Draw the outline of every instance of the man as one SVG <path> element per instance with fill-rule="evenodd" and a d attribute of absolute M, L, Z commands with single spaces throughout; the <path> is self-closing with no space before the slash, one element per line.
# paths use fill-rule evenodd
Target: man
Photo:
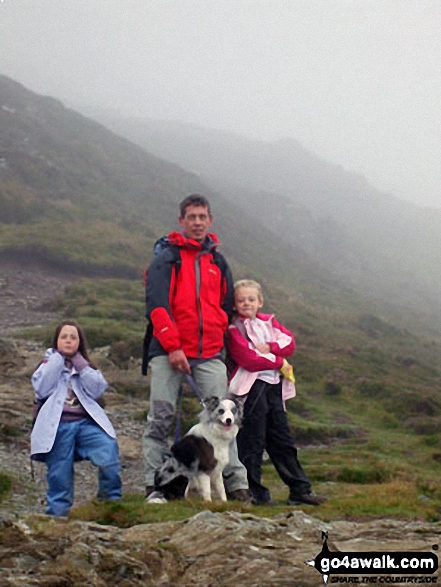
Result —
<path fill-rule="evenodd" d="M 219 242 L 215 234 L 208 232 L 213 222 L 208 199 L 194 193 L 180 203 L 179 223 L 183 233 L 173 232 L 168 235 L 169 245 L 154 260 L 148 270 L 146 292 L 147 317 L 153 325 L 153 335 L 149 348 L 149 361 L 151 373 L 150 407 L 143 439 L 143 450 L 146 474 L 146 498 L 152 493 L 155 473 L 161 466 L 168 449 L 168 438 L 175 413 L 179 389 L 185 374 L 192 374 L 196 384 L 203 398 L 213 396 L 224 397 L 227 391 L 227 380 L 226 369 L 220 355 L 233 305 L 233 283 L 230 270 L 224 258 L 215 250 Z M 250 502 L 246 470 L 238 458 L 235 440 L 230 447 L 230 463 L 224 471 L 224 481 L 228 498 Z"/>

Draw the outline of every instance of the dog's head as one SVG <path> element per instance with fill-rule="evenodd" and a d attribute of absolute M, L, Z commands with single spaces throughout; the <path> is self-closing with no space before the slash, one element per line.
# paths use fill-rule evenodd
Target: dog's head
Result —
<path fill-rule="evenodd" d="M 200 416 L 201 422 L 214 422 L 221 425 L 226 430 L 231 430 L 233 426 L 240 426 L 243 412 L 242 405 L 236 398 L 232 397 L 221 399 L 215 396 L 213 396 L 203 401 L 204 409 Z"/>
<path fill-rule="evenodd" d="M 159 489 L 166 485 L 181 475 L 182 465 L 172 456 L 168 456 L 160 469 L 156 471 L 155 476 L 154 482 L 155 488 Z"/>
<path fill-rule="evenodd" d="M 190 474 L 189 470 L 173 456 L 169 456 L 164 462 L 161 468 L 155 472 L 154 485 L 155 489 L 160 491 L 166 498 L 167 500 L 174 499 L 178 499 L 183 497 L 187 486 Z"/>

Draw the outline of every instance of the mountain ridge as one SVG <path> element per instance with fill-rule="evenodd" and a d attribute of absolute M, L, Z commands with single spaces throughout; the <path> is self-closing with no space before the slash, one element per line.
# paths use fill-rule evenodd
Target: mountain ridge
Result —
<path fill-rule="evenodd" d="M 101 258 L 100 248 L 115 249 L 103 266 L 123 262 L 140 273 L 151 256 L 153 241 L 177 225 L 178 202 L 190 192 L 202 192 L 211 199 L 215 215 L 216 229 L 220 229 L 221 240 L 234 258 L 249 256 L 262 238 L 269 242 L 270 233 L 262 226 L 258 226 L 260 235 L 240 221 L 239 209 L 219 193 L 203 183 L 197 176 L 169 162 L 150 154 L 96 122 L 66 108 L 57 100 L 36 95 L 17 82 L 3 76 L 0 80 L 0 121 L 3 131 L 0 141 L 1 176 L 0 213 L 4 250 L 15 251 L 35 250 L 52 254 L 51 263 L 58 253 L 67 261 L 81 261 L 80 248 L 85 245 L 82 228 L 92 229 L 97 238 L 93 251 L 86 250 L 83 261 Z M 56 246 L 56 232 L 49 230 L 51 223 L 59 230 L 63 226 L 71 246 Z M 280 249 L 295 255 L 288 244 L 281 244 Z M 270 247 L 279 248 L 279 243 L 270 243 Z M 103 238 L 107 229 L 110 241 Z"/>
<path fill-rule="evenodd" d="M 56 99 L 39 96 L 7 77 L 0 75 L 0 173 L 2 189 L 0 193 L 1 250 L 22 258 L 38 254 L 40 260 L 61 266 L 67 263 L 76 273 L 138 277 L 150 258 L 154 240 L 176 226 L 177 204 L 189 192 L 203 192 L 211 200 L 215 217 L 215 226 L 230 262 L 242 274 L 253 273 L 272 289 L 278 281 L 337 310 L 342 294 L 349 306 L 368 307 L 370 312 L 395 320 L 403 327 L 411 327 L 438 336 L 441 332 L 441 295 L 437 297 L 439 276 L 430 258 L 419 259 L 418 266 L 427 266 L 422 280 L 414 267 L 391 262 L 389 253 L 376 252 L 368 238 L 354 237 L 354 228 L 337 215 L 329 216 L 329 209 L 312 208 L 303 197 L 255 189 L 256 179 L 248 177 L 251 187 L 231 187 L 235 174 L 226 166 L 226 174 L 218 182 L 186 170 L 175 162 L 167 161 L 109 130 L 101 124 L 67 108 Z M 251 143 L 255 149 L 248 159 L 259 152 L 270 153 L 278 166 L 291 161 L 293 151 L 306 162 L 301 175 L 306 186 L 309 170 L 318 162 L 296 140 L 278 141 L 276 153 L 271 145 L 238 137 L 241 151 L 231 152 L 231 133 L 221 133 L 225 152 L 242 169 L 244 148 Z M 204 156 L 197 160 L 209 166 L 222 164 L 222 150 L 215 150 L 218 160 L 212 154 L 213 135 L 197 128 L 197 149 L 203 136 L 205 142 Z M 185 148 L 176 149 L 174 154 L 191 153 L 190 140 L 181 140 Z M 258 158 L 260 178 L 267 172 L 266 162 Z M 340 209 L 349 197 L 349 188 L 346 184 L 346 194 L 340 200 Z M 163 134 L 168 149 L 177 144 Z M 151 141 L 151 150 L 158 151 L 157 141 Z M 384 201 L 385 196 L 375 191 L 374 195 Z M 356 176 L 357 186 L 366 184 Z M 310 179 L 316 186 L 317 176 Z M 326 163 L 325 169 L 336 167 Z M 163 128 L 157 122 L 153 128 Z"/>

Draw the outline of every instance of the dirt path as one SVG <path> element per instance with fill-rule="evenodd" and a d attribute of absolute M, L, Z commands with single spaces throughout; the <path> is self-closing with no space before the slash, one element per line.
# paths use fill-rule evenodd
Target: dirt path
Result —
<path fill-rule="evenodd" d="M 24 327 L 42 325 L 57 317 L 56 312 L 52 309 L 54 300 L 63 295 L 65 288 L 75 279 L 67 274 L 56 273 L 38 266 L 24 266 L 0 257 L 0 320 L 2 335 L 20 330 Z"/>

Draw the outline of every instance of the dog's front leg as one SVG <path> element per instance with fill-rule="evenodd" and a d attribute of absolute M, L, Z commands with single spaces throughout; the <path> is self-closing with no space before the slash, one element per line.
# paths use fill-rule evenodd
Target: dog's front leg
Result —
<path fill-rule="evenodd" d="M 185 497 L 186 499 L 200 495 L 199 494 L 199 487 L 195 479 L 190 479 L 185 492 Z"/>
<path fill-rule="evenodd" d="M 214 496 L 220 500 L 226 503 L 227 498 L 223 480 L 222 473 L 217 471 L 214 471 L 211 477 L 211 483 Z"/>
<path fill-rule="evenodd" d="M 212 501 L 211 496 L 211 485 L 210 476 L 205 473 L 199 473 L 198 476 L 199 493 L 203 500 L 208 501 Z"/>

